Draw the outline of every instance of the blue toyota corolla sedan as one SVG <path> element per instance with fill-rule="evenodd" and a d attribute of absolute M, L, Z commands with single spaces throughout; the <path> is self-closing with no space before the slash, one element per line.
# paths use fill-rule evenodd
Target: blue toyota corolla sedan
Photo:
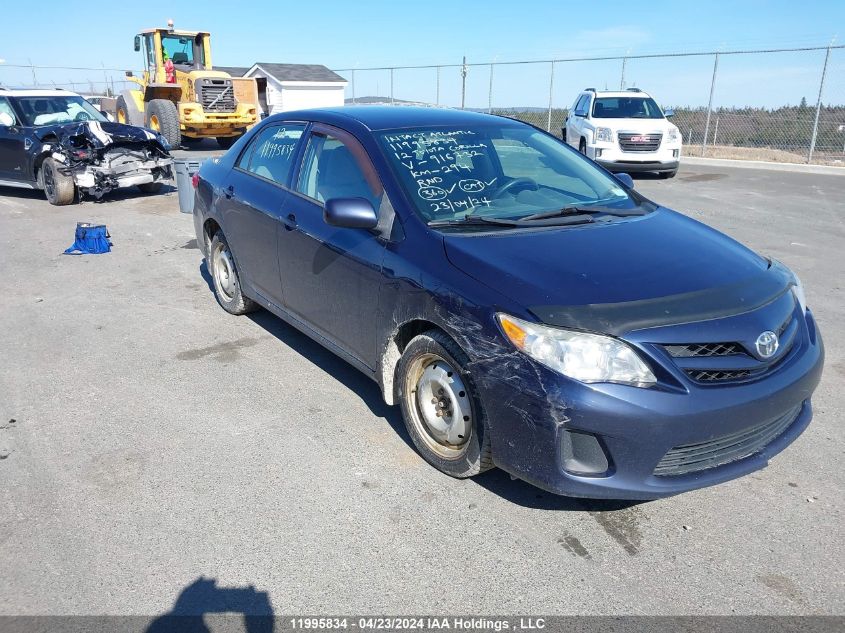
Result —
<path fill-rule="evenodd" d="M 651 201 L 634 190 L 630 176 L 610 174 L 551 135 L 515 120 L 463 111 L 402 107 L 344 107 L 272 115 L 241 138 L 222 158 L 205 162 L 195 180 L 194 222 L 219 304 L 229 313 L 242 314 L 263 307 L 299 329 L 377 381 L 388 404 L 399 404 L 410 436 L 423 458 L 449 476 L 469 477 L 495 467 L 554 493 L 591 498 L 654 499 L 723 482 L 761 468 L 802 433 L 812 418 L 810 398 L 820 379 L 824 357 L 821 338 L 797 277 L 783 264 L 755 253 L 713 229 Z"/>

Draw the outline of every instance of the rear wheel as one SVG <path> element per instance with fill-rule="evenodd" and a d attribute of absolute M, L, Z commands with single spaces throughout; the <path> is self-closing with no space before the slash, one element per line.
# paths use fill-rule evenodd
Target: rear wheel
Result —
<path fill-rule="evenodd" d="M 456 478 L 466 478 L 480 473 L 493 467 L 491 448 L 484 409 L 477 395 L 469 373 L 465 369 L 468 359 L 459 346 L 441 331 L 431 330 L 412 339 L 405 349 L 397 367 L 400 402 L 406 427 L 416 447 L 425 460 L 442 472 Z"/>
<path fill-rule="evenodd" d="M 235 137 L 217 137 L 216 139 L 219 146 L 223 149 L 227 149 L 231 148 L 234 143 L 241 137 L 237 136 Z"/>
<path fill-rule="evenodd" d="M 75 196 L 75 184 L 72 177 L 64 174 L 59 171 L 56 161 L 51 158 L 46 158 L 42 163 L 40 179 L 48 201 L 53 205 L 60 206 L 71 204 L 74 200 Z"/>
<path fill-rule="evenodd" d="M 659 172 L 659 177 L 663 179 L 668 179 L 673 178 L 677 175 L 677 170 L 672 170 L 674 171 L 664 172 Z"/>
<path fill-rule="evenodd" d="M 174 149 L 179 147 L 181 143 L 181 135 L 178 114 L 178 110 L 176 104 L 166 99 L 153 99 L 146 106 L 146 126 L 151 129 L 160 132 Z"/>
<path fill-rule="evenodd" d="M 123 124 L 131 124 L 128 106 L 124 96 L 117 97 L 116 105 L 115 118 L 116 122 Z"/>
<path fill-rule="evenodd" d="M 218 302 L 224 310 L 235 315 L 242 315 L 254 311 L 258 308 L 257 304 L 242 294 L 240 281 L 233 257 L 222 231 L 218 231 L 212 240 L 207 261 L 211 270 L 215 296 Z"/>

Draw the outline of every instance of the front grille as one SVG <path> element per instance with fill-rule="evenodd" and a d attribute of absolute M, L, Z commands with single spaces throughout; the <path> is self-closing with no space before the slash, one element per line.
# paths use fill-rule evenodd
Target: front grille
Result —
<path fill-rule="evenodd" d="M 654 474 L 658 476 L 675 476 L 704 470 L 727 464 L 745 458 L 758 452 L 779 436 L 797 419 L 803 405 L 797 405 L 777 418 L 741 431 L 703 442 L 678 446 L 667 452 L 654 469 Z"/>
<path fill-rule="evenodd" d="M 235 112 L 236 108 L 236 103 L 233 86 L 231 80 L 227 79 L 199 79 L 196 83 L 196 89 L 199 102 L 205 111 L 210 112 L 224 112 L 228 113 Z"/>
<path fill-rule="evenodd" d="M 712 343 L 710 344 L 665 345 L 665 348 L 670 355 L 677 358 L 725 356 L 745 353 L 744 349 L 736 343 Z"/>
<path fill-rule="evenodd" d="M 693 379 L 700 382 L 710 382 L 734 380 L 738 380 L 752 376 L 751 370 L 685 370 L 687 374 Z"/>
<path fill-rule="evenodd" d="M 620 149 L 625 152 L 653 152 L 658 150 L 660 146 L 662 138 L 662 133 L 641 134 L 620 132 L 618 138 Z"/>

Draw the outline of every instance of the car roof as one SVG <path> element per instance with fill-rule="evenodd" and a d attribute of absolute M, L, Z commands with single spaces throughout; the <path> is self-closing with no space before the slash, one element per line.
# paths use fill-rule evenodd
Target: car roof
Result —
<path fill-rule="evenodd" d="M 644 91 L 640 90 L 635 91 L 633 90 L 624 90 L 622 91 L 587 91 L 586 94 L 593 93 L 598 97 L 627 97 L 634 98 L 638 97 L 645 98 L 650 98 L 650 95 Z"/>
<path fill-rule="evenodd" d="M 493 123 L 518 125 L 518 123 L 506 118 L 472 111 L 433 107 L 393 106 L 349 106 L 311 109 L 285 112 L 279 115 L 279 120 L 294 119 L 317 121 L 340 126 L 352 124 L 363 127 L 371 131 L 418 127 L 437 126 L 486 125 Z"/>
<path fill-rule="evenodd" d="M 28 97 L 51 96 L 79 96 L 79 94 L 60 89 L 14 89 L 0 88 L 0 96 L 17 97 Z"/>

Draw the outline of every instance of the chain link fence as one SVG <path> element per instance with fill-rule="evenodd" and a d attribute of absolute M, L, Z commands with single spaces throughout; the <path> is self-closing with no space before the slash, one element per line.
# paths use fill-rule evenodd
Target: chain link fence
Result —
<path fill-rule="evenodd" d="M 348 81 L 347 103 L 379 103 L 463 108 L 518 118 L 559 136 L 573 101 L 585 87 L 610 90 L 640 87 L 676 113 L 673 119 L 684 137 L 687 155 L 785 162 L 804 162 L 845 165 L 845 44 L 819 47 L 575 58 L 540 61 L 472 63 L 464 59 L 458 64 L 335 69 Z"/>
<path fill-rule="evenodd" d="M 791 162 L 806 162 L 845 165 L 845 45 L 780 49 L 717 51 L 607 57 L 588 57 L 519 62 L 494 60 L 483 64 L 464 59 L 452 64 L 336 69 L 347 81 L 347 103 L 377 103 L 463 108 L 515 117 L 559 136 L 573 101 L 583 88 L 609 89 L 642 88 L 675 113 L 673 120 L 683 134 L 686 155 Z M 71 67 L 4 63 L 0 65 L 0 86 L 19 88 L 64 88 L 81 94 L 114 96 L 136 84 L 126 80 L 126 69 L 101 66 Z"/>

